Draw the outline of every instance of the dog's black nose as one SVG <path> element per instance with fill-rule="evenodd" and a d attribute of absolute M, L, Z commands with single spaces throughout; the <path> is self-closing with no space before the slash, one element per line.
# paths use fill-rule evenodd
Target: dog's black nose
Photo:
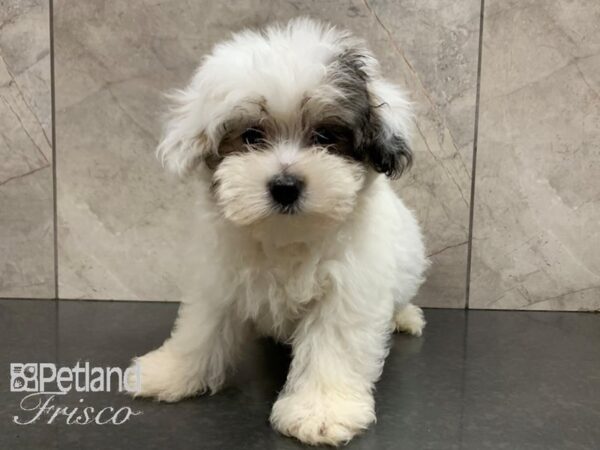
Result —
<path fill-rule="evenodd" d="M 300 196 L 305 183 L 297 177 L 289 174 L 279 174 L 271 179 L 268 184 L 269 191 L 274 201 L 280 205 L 285 207 L 290 206 L 296 202 Z"/>

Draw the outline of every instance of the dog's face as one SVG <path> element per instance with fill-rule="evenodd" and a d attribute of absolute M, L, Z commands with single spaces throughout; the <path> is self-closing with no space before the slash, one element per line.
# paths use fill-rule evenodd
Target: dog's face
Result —
<path fill-rule="evenodd" d="M 263 34 L 244 32 L 217 46 L 201 66 L 188 87 L 174 95 L 176 106 L 158 151 L 165 164 L 180 173 L 189 172 L 199 164 L 208 175 L 215 201 L 224 217 L 237 225 L 245 226 L 277 221 L 292 223 L 339 223 L 351 214 L 369 177 L 377 172 L 397 176 L 411 163 L 411 153 L 407 145 L 408 105 L 402 93 L 379 77 L 377 63 L 361 43 L 345 33 L 305 19 L 293 21 L 284 28 L 269 28 Z"/>

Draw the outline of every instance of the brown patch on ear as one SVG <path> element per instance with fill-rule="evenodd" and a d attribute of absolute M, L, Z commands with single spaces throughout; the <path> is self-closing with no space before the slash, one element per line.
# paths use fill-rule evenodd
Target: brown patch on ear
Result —
<path fill-rule="evenodd" d="M 221 156 L 216 155 L 211 153 L 211 154 L 206 155 L 204 158 L 204 162 L 209 169 L 214 171 L 222 161 L 224 158 Z"/>
<path fill-rule="evenodd" d="M 385 138 L 379 134 L 369 141 L 365 149 L 370 163 L 377 172 L 382 173 L 391 178 L 397 178 L 401 176 L 403 172 L 411 167 L 413 159 L 412 151 L 408 145 L 407 141 L 401 136 L 395 135 Z"/>
<path fill-rule="evenodd" d="M 212 153 L 211 145 L 209 140 L 207 136 L 202 132 L 195 137 L 193 141 L 193 147 L 200 150 L 192 160 L 189 165 L 189 172 L 195 168 L 202 162 L 206 162 L 207 158 L 209 158 Z"/>

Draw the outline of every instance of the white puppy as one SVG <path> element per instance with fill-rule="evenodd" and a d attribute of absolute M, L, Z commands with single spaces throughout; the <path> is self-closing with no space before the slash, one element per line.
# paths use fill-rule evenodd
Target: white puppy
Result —
<path fill-rule="evenodd" d="M 172 336 L 158 349 L 136 359 L 141 368 L 141 395 L 171 402 L 193 394 L 219 390 L 247 338 L 254 332 L 291 344 L 294 353 L 287 381 L 272 409 L 271 422 L 276 430 L 310 444 L 346 442 L 375 420 L 373 390 L 388 351 L 389 337 L 394 328 L 419 336 L 425 323 L 420 309 L 409 302 L 422 282 L 427 263 L 421 234 L 415 218 L 394 193 L 388 178 L 400 175 L 413 159 L 408 144 L 410 109 L 403 93 L 380 76 L 377 62 L 363 44 L 348 33 L 304 18 L 260 32 L 245 31 L 216 46 L 199 68 L 187 88 L 173 95 L 175 105 L 158 153 L 165 166 L 181 174 L 192 173 L 201 180 L 201 210 L 190 247 L 202 261 L 194 265 L 195 291 L 183 300 Z"/>

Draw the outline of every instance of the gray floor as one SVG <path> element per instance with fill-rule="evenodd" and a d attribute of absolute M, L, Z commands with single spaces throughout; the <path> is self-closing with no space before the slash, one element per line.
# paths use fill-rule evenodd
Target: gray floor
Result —
<path fill-rule="evenodd" d="M 378 423 L 345 448 L 359 449 L 600 449 L 600 314 L 427 310 L 428 327 L 422 339 L 396 334 L 382 378 L 376 388 Z M 0 449 L 36 448 L 55 449 L 172 449 L 176 448 L 227 449 L 295 449 L 303 446 L 270 430 L 267 421 L 270 407 L 284 381 L 289 360 L 288 349 L 265 340 L 250 344 L 237 374 L 221 393 L 170 405 L 129 398 L 118 393 L 70 394 L 60 398 L 60 406 L 129 407 L 144 412 L 122 425 L 85 425 L 45 424 L 45 417 L 32 425 L 16 426 L 11 417 L 23 413 L 18 406 L 24 394 L 9 392 L 9 362 L 54 362 L 67 366 L 81 360 L 96 365 L 125 366 L 130 358 L 158 346 L 168 334 L 176 313 L 176 304 L 97 302 L 0 300 L 0 361 L 4 375 L 0 379 L 1 396 Z"/>

